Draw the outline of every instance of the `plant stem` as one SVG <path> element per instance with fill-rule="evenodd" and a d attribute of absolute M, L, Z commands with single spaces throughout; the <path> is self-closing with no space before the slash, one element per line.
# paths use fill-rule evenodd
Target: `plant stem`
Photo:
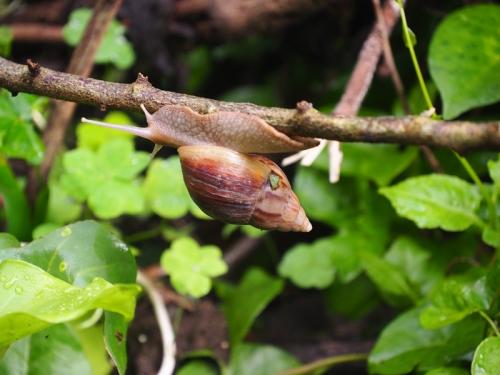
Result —
<path fill-rule="evenodd" d="M 319 360 L 294 369 L 287 370 L 283 372 L 279 373 L 279 375 L 301 375 L 310 374 L 317 370 L 326 369 L 334 365 L 353 362 L 364 361 L 368 358 L 368 353 L 356 353 L 354 354 L 347 354 L 335 356 Z"/>
<path fill-rule="evenodd" d="M 483 311 L 479 311 L 479 313 L 489 324 L 493 330 L 496 336 L 500 337 L 500 332 L 497 326 L 493 320 L 484 312 Z"/>
<path fill-rule="evenodd" d="M 411 38 L 410 37 L 410 33 L 405 14 L 404 7 L 402 0 L 397 0 L 398 4 L 400 8 L 402 25 L 403 34 L 405 42 L 410 54 L 411 58 L 420 86 L 425 101 L 428 109 L 434 108 L 424 80 L 421 71 L 416 55 Z"/>
<path fill-rule="evenodd" d="M 483 197 L 487 204 L 489 213 L 489 218 L 494 227 L 496 227 L 496 214 L 495 205 L 492 198 L 488 193 L 484 185 L 470 164 L 465 157 L 460 156 L 459 154 L 454 151 L 452 151 L 464 168 L 470 177 L 478 187 Z"/>
<path fill-rule="evenodd" d="M 174 332 L 173 333 L 172 324 L 163 300 L 161 296 L 152 283 L 140 270 L 137 275 L 137 282 L 143 287 L 149 298 L 153 307 L 159 328 L 163 347 L 163 354 L 161 366 L 158 372 L 161 375 L 169 375 L 173 373 L 175 366 L 175 360 L 176 348 Z"/>

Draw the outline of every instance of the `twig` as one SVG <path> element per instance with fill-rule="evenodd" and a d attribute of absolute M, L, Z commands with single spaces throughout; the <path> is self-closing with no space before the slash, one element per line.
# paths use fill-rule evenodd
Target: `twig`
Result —
<path fill-rule="evenodd" d="M 247 35 L 258 32 L 267 32 L 274 30 L 281 29 L 297 20 L 301 19 L 314 12 L 325 8 L 329 5 L 335 4 L 338 0 L 263 0 L 183 0 L 175 2 L 175 15 L 179 18 L 188 17 L 202 19 L 196 26 L 200 32 L 207 34 L 215 33 L 227 38 L 233 38 Z"/>
<path fill-rule="evenodd" d="M 32 75 L 26 65 L 22 65 L 0 58 L 0 86 L 15 92 L 27 92 L 99 107 L 116 108 L 123 110 L 139 111 L 140 104 L 144 104 L 151 113 L 165 105 L 172 104 L 187 106 L 201 114 L 219 110 L 240 112 L 258 116 L 278 130 L 290 135 L 330 139 L 348 142 L 390 143 L 405 144 L 422 144 L 452 148 L 461 152 L 471 149 L 500 149 L 500 121 L 478 123 L 465 121 L 446 121 L 433 119 L 424 116 L 384 117 L 349 117 L 324 115 L 312 108 L 302 113 L 296 110 L 272 107 L 263 107 L 248 103 L 225 102 L 155 89 L 142 74 L 133 84 L 113 83 L 54 71 L 41 67 L 37 76 Z"/>
<path fill-rule="evenodd" d="M 26 42 L 59 43 L 63 41 L 63 36 L 62 27 L 60 26 L 47 25 L 42 23 L 16 23 L 8 25 L 11 29 L 14 41 L 17 42 Z"/>
<path fill-rule="evenodd" d="M 82 39 L 73 54 L 67 69 L 68 73 L 75 74 L 84 77 L 88 77 L 92 69 L 95 55 L 109 24 L 116 14 L 121 4 L 122 0 L 99 0 L 96 5 L 91 19 L 88 24 Z M 40 172 L 42 179 L 46 180 L 50 169 L 56 155 L 63 143 L 65 134 L 76 107 L 76 103 L 66 102 L 56 102 L 50 116 L 47 129 L 44 133 L 44 142 L 46 146 L 46 150 L 44 158 L 41 165 Z"/>
<path fill-rule="evenodd" d="M 228 265 L 230 269 L 234 268 L 237 265 L 256 249 L 261 242 L 263 238 L 261 237 L 254 238 L 254 237 L 243 236 L 239 240 L 234 243 L 224 255 L 224 260 Z"/>
<path fill-rule="evenodd" d="M 358 354 L 348 354 L 340 355 L 315 361 L 300 367 L 284 371 L 277 375 L 302 375 L 311 374 L 315 371 L 323 369 L 327 369 L 335 365 L 340 364 L 354 362 L 365 361 L 368 357 L 368 355 L 364 353 Z"/>
<path fill-rule="evenodd" d="M 153 307 L 160 331 L 163 349 L 163 354 L 161 366 L 158 372 L 158 375 L 168 375 L 172 374 L 175 367 L 175 358 L 176 350 L 175 339 L 171 322 L 166 308 L 161 296 L 149 279 L 142 273 L 138 271 L 137 281 L 144 289 L 148 295 Z"/>
<path fill-rule="evenodd" d="M 379 60 L 383 50 L 383 37 L 377 21 L 369 35 L 365 41 L 358 57 L 356 65 L 344 92 L 339 102 L 334 109 L 333 113 L 337 115 L 352 116 L 358 113 L 361 104 L 371 84 Z M 385 28 L 387 35 L 391 32 L 399 17 L 399 12 L 397 6 L 393 4 L 393 1 L 387 1 L 384 6 L 383 11 L 383 15 L 385 22 Z"/>
<path fill-rule="evenodd" d="M 379 0 L 372 0 L 373 5 L 377 19 L 378 27 L 380 31 L 384 58 L 386 64 L 389 70 L 392 81 L 405 113 L 409 115 L 410 110 L 402 81 L 396 66 L 390 44 L 389 35 L 386 25 L 386 23 L 382 8 Z M 389 0 L 386 2 L 390 2 L 393 0 Z"/>

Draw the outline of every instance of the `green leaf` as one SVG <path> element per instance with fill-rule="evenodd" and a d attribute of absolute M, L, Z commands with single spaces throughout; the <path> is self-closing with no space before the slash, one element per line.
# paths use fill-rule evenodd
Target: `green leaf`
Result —
<path fill-rule="evenodd" d="M 198 359 L 194 359 L 196 360 L 191 360 L 186 364 L 181 367 L 176 374 L 179 375 L 218 375 L 219 371 L 211 364 L 206 361 Z"/>
<path fill-rule="evenodd" d="M 11 53 L 11 47 L 13 39 L 11 28 L 7 26 L 0 26 L 0 55 L 4 57 L 9 57 Z"/>
<path fill-rule="evenodd" d="M 85 148 L 96 151 L 105 143 L 112 139 L 127 139 L 131 140 L 135 137 L 133 134 L 123 131 L 94 125 L 86 123 L 79 123 L 76 130 L 77 134 L 77 140 L 78 148 Z M 135 125 L 128 115 L 122 112 L 112 111 L 107 114 L 101 121 L 106 122 L 123 125 Z"/>
<path fill-rule="evenodd" d="M 201 211 L 192 200 L 188 192 L 183 180 L 179 157 L 173 156 L 165 160 L 156 159 L 152 162 L 147 172 L 146 178 L 143 185 L 143 191 L 147 201 L 153 212 L 165 218 L 172 219 L 183 217 L 190 211 L 195 216 L 199 218 L 207 218 L 208 216 L 201 212 Z"/>
<path fill-rule="evenodd" d="M 423 296 L 427 294 L 434 285 L 443 277 L 444 271 L 440 262 L 432 258 L 433 252 L 439 250 L 443 253 L 442 248 L 438 249 L 431 248 L 427 243 L 427 248 L 422 242 L 409 237 L 401 236 L 395 240 L 386 254 L 385 259 L 391 264 L 401 271 L 411 286 L 418 288 Z"/>
<path fill-rule="evenodd" d="M 324 294 L 327 308 L 335 313 L 351 319 L 360 319 L 373 310 L 380 302 L 376 289 L 372 282 L 365 275 L 361 275 L 347 283 L 336 282 L 327 289 Z"/>
<path fill-rule="evenodd" d="M 440 228 L 450 231 L 463 231 L 473 224 L 478 224 L 481 220 L 473 213 L 478 209 L 481 198 L 476 187 L 454 176 L 432 174 L 410 178 L 396 185 L 380 189 L 380 193 L 389 199 L 399 215 L 415 222 L 419 228 Z"/>
<path fill-rule="evenodd" d="M 96 277 L 100 277 L 112 283 L 134 283 L 136 278 L 136 267 L 135 260 L 129 248 L 104 226 L 92 221 L 85 221 L 66 226 L 51 233 L 46 236 L 23 247 L 23 252 L 17 248 L 7 249 L 0 251 L 0 259 L 21 259 L 29 262 L 45 270 L 51 274 L 76 286 L 86 286 Z M 127 325 L 122 315 L 106 312 L 104 322 L 104 330 L 106 347 L 121 373 L 124 374 L 126 365 L 126 349 L 125 349 Z M 121 331 L 122 335 L 116 333 Z"/>
<path fill-rule="evenodd" d="M 329 183 L 327 173 L 313 168 L 300 167 L 295 176 L 293 187 L 296 193 L 299 198 L 302 205 L 310 218 L 324 222 L 334 226 L 338 225 L 348 220 L 350 220 L 358 214 L 356 207 L 357 203 L 357 198 L 354 193 L 356 189 L 355 182 L 350 179 L 342 179 L 339 183 L 335 184 Z"/>
<path fill-rule="evenodd" d="M 23 246 L 22 251 L 17 248 L 3 249 L 0 253 L 0 260 L 7 259 L 20 259 L 35 265 L 66 282 L 78 286 L 86 286 L 96 277 L 100 277 L 112 283 L 135 283 L 136 269 L 135 260 L 128 247 L 102 225 L 92 221 L 84 221 L 69 225 L 55 231 L 40 239 Z"/>
<path fill-rule="evenodd" d="M 333 282 L 335 274 L 335 268 L 331 256 L 332 240 L 327 238 L 319 240 L 311 244 L 298 244 L 288 250 L 279 265 L 278 269 L 280 276 L 290 278 L 293 283 L 302 288 L 316 288 L 320 289 L 325 288 Z"/>
<path fill-rule="evenodd" d="M 32 106 L 36 102 L 37 96 L 26 94 L 19 94 L 14 97 L 6 89 L 0 89 L 0 153 L 11 158 L 21 158 L 32 164 L 36 165 L 40 163 L 43 157 L 44 149 L 42 141 L 34 129 L 32 121 Z"/>
<path fill-rule="evenodd" d="M 364 177 L 372 180 L 380 186 L 384 186 L 388 184 L 408 167 L 418 155 L 418 149 L 414 147 L 408 147 L 402 150 L 399 145 L 389 145 L 381 144 L 377 145 L 369 144 L 353 144 L 343 144 L 342 149 L 344 155 L 341 170 L 342 175 Z"/>
<path fill-rule="evenodd" d="M 497 374 L 500 367 L 500 337 L 489 337 L 480 343 L 475 352 L 471 368 L 472 375 L 492 375 Z"/>
<path fill-rule="evenodd" d="M 125 27 L 115 20 L 112 20 L 96 53 L 95 62 L 99 64 L 106 63 L 113 63 L 119 69 L 126 69 L 132 66 L 135 60 L 135 54 L 132 46 L 125 37 Z M 69 22 L 63 27 L 63 36 L 65 40 L 69 45 L 74 46 L 78 45 L 84 33 L 86 27 L 92 16 L 92 11 L 87 8 L 81 8 L 73 11 L 70 15 Z"/>
<path fill-rule="evenodd" d="M 488 160 L 487 164 L 488 170 L 490 177 L 494 183 L 496 191 L 500 193 L 500 153 L 497 160 Z"/>
<path fill-rule="evenodd" d="M 4 233 L 0 232 L 0 250 L 5 248 L 14 247 L 20 247 L 20 243 L 17 239 L 16 237 L 9 233 Z"/>
<path fill-rule="evenodd" d="M 135 306 L 135 297 L 140 291 L 137 285 L 112 284 L 101 278 L 96 278 L 84 288 L 75 287 L 51 275 L 39 268 L 29 263 L 20 260 L 8 259 L 0 262 L 0 280 L 2 287 L 0 291 L 0 300 L 10 302 L 0 307 L 0 347 L 7 346 L 18 339 L 46 328 L 51 325 L 76 319 L 91 310 L 101 308 L 123 314 L 128 321 L 133 317 Z"/>
<path fill-rule="evenodd" d="M 429 49 L 428 61 L 431 75 L 436 83 L 443 99 L 443 115 L 445 119 L 451 119 L 470 109 L 494 103 L 500 100 L 500 74 L 500 30 L 497 26 L 500 22 L 500 6 L 493 4 L 483 4 L 463 8 L 447 16 L 434 33 Z"/>
<path fill-rule="evenodd" d="M 434 330 L 426 330 L 419 324 L 420 309 L 412 309 L 402 314 L 385 327 L 378 339 L 369 357 L 369 368 L 371 373 L 386 374 L 398 374 L 409 373 L 415 368 L 422 371 L 445 365 L 473 350 L 483 338 L 485 324 L 480 318 L 470 317 L 453 325 Z"/>
<path fill-rule="evenodd" d="M 474 271 L 467 274 L 454 276 L 447 279 L 431 294 L 431 305 L 423 310 L 420 319 L 423 327 L 431 329 L 442 327 L 454 323 L 463 319 L 469 315 L 479 311 L 487 311 L 491 304 L 494 294 L 488 287 L 486 277 L 478 277 Z"/>
<path fill-rule="evenodd" d="M 440 367 L 426 372 L 425 375 L 467 375 L 470 373 L 464 369 L 456 367 Z"/>
<path fill-rule="evenodd" d="M 483 229 L 482 234 L 482 240 L 487 244 L 496 248 L 500 247 L 500 228 L 494 228 L 490 225 L 488 225 Z"/>
<path fill-rule="evenodd" d="M 47 204 L 47 212 L 45 221 L 56 225 L 63 225 L 70 222 L 73 222 L 78 219 L 81 215 L 83 207 L 78 201 L 67 193 L 59 183 L 50 181 L 49 184 L 49 196 Z"/>
<path fill-rule="evenodd" d="M 120 216 L 122 214 L 139 214 L 145 210 L 145 203 L 143 195 L 136 178 L 149 162 L 149 157 L 147 153 L 134 151 L 133 141 L 129 139 L 117 138 L 105 143 L 96 152 L 83 148 L 76 149 L 64 154 L 63 160 L 64 170 L 60 180 L 61 187 L 71 196 L 80 201 L 87 199 L 90 207 L 98 218 L 108 219 Z"/>
<path fill-rule="evenodd" d="M 387 261 L 372 253 L 364 251 L 360 252 L 361 261 L 365 270 L 370 278 L 377 286 L 383 294 L 387 296 L 390 300 L 394 301 L 394 297 L 402 297 L 416 303 L 419 299 L 418 295 L 409 284 L 403 271 Z"/>
<path fill-rule="evenodd" d="M 284 285 L 283 280 L 270 276 L 261 269 L 253 268 L 245 273 L 238 286 L 227 296 L 223 299 L 223 309 L 228 325 L 231 346 L 234 346 L 242 340 L 246 335 L 255 319 L 274 298 L 281 293 Z"/>
<path fill-rule="evenodd" d="M 408 31 L 408 35 L 405 35 L 407 34 L 403 32 L 403 40 L 406 47 L 408 48 L 417 44 L 417 39 L 415 33 L 408 27 L 406 27 L 407 31 Z"/>
<path fill-rule="evenodd" d="M 190 197 L 183 180 L 179 157 L 174 156 L 165 160 L 157 159 L 153 161 L 148 169 L 145 181 L 143 187 L 145 197 L 153 212 L 165 218 L 173 219 L 183 217 L 189 212 Z"/>
<path fill-rule="evenodd" d="M 128 361 L 126 348 L 126 344 L 128 327 L 128 322 L 124 316 L 110 311 L 105 311 L 104 330 L 104 339 L 106 348 L 114 362 L 120 375 L 125 375 Z"/>
<path fill-rule="evenodd" d="M 3 200 L 3 204 L 7 221 L 7 228 L 9 232 L 21 240 L 25 240 L 29 238 L 31 228 L 30 221 L 31 220 L 28 202 L 24 193 L 18 183 L 9 166 L 0 158 L 0 198 Z"/>
<path fill-rule="evenodd" d="M 378 241 L 374 241 L 370 236 L 366 236 L 361 230 L 357 230 L 357 228 L 342 230 L 340 233 L 332 238 L 330 254 L 331 261 L 337 271 L 338 275 L 340 281 L 346 283 L 351 281 L 359 275 L 362 271 L 362 263 L 360 257 L 360 252 L 366 252 L 379 255 L 383 252 L 384 248 Z"/>
<path fill-rule="evenodd" d="M 94 325 L 88 328 L 80 329 L 77 325 L 77 328 L 73 327 L 72 331 L 78 338 L 84 353 L 91 366 L 93 375 L 106 375 L 110 374 L 112 367 L 107 354 L 102 335 L 102 324 Z"/>
<path fill-rule="evenodd" d="M 297 359 L 285 351 L 269 345 L 245 344 L 238 344 L 233 350 L 229 364 L 228 375 L 275 375 L 285 370 L 296 367 L 300 364 Z"/>
<path fill-rule="evenodd" d="M 0 375 L 64 375 L 68 374 L 89 375 L 93 374 L 91 367 L 84 353 L 77 336 L 65 324 L 58 324 L 16 342 L 8 349 L 4 357 L 0 362 Z"/>
<path fill-rule="evenodd" d="M 208 294 L 212 285 L 211 278 L 219 276 L 227 272 L 227 267 L 222 258 L 222 251 L 217 247 L 212 245 L 200 247 L 192 238 L 186 237 L 175 240 L 172 244 L 172 246 L 163 253 L 161 259 L 161 265 L 165 272 L 170 275 L 172 283 L 176 290 L 182 293 L 198 298 Z"/>

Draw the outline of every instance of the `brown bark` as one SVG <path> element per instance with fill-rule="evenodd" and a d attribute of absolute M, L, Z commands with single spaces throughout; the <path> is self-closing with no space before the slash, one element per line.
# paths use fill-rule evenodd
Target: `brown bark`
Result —
<path fill-rule="evenodd" d="M 132 84 L 114 83 L 58 72 L 41 67 L 34 73 L 30 72 L 27 65 L 22 65 L 0 58 L 0 86 L 15 92 L 28 92 L 83 104 L 127 110 L 140 111 L 139 104 L 145 104 L 149 111 L 154 112 L 164 105 L 173 104 L 184 105 L 200 113 L 206 113 L 218 110 L 242 112 L 260 117 L 278 130 L 291 135 L 321 138 L 350 142 L 390 143 L 426 145 L 447 147 L 460 151 L 472 149 L 500 149 L 500 121 L 478 123 L 465 121 L 451 121 L 435 120 L 427 117 L 417 116 L 391 117 L 355 117 L 329 116 L 312 109 L 303 112 L 296 109 L 289 109 L 259 106 L 249 103 L 241 103 L 225 102 L 161 90 L 152 86 L 143 75 Z"/>

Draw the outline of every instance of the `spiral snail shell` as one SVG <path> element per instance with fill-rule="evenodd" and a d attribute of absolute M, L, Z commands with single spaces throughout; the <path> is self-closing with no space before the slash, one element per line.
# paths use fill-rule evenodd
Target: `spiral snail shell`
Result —
<path fill-rule="evenodd" d="M 184 106 L 166 105 L 152 115 L 142 105 L 148 124 L 147 128 L 111 124 L 82 118 L 82 122 L 113 128 L 125 131 L 150 140 L 156 144 L 172 146 L 178 149 L 184 180 L 191 196 L 201 209 L 210 216 L 225 222 L 240 224 L 250 224 L 258 228 L 285 231 L 296 231 L 309 232 L 312 227 L 284 172 L 273 162 L 263 156 L 247 153 L 272 153 L 296 151 L 314 146 L 316 141 L 300 138 L 294 139 L 276 130 L 258 117 L 237 112 L 224 111 L 201 115 Z"/>

